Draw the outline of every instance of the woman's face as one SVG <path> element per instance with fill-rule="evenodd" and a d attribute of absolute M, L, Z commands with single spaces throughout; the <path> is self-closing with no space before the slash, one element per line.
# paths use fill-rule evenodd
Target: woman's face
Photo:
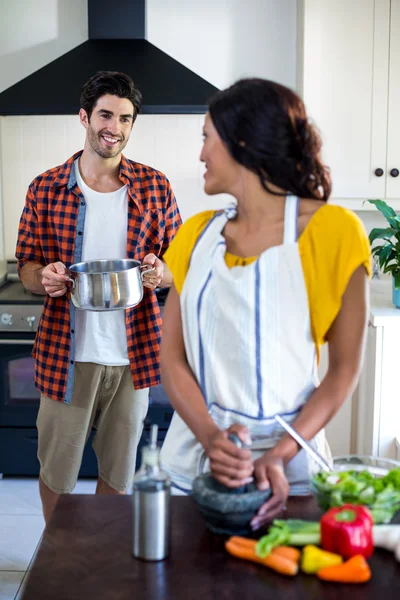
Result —
<path fill-rule="evenodd" d="M 231 156 L 227 148 L 221 139 L 208 113 L 206 114 L 203 131 L 204 142 L 200 156 L 200 160 L 205 163 L 206 170 L 204 176 L 205 180 L 204 189 L 207 194 L 212 195 L 220 193 L 229 193 L 233 194 L 238 175 L 239 165 Z"/>

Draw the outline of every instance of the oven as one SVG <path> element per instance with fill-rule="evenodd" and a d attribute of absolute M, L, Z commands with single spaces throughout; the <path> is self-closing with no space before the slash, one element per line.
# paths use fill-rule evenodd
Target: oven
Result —
<path fill-rule="evenodd" d="M 40 398 L 40 393 L 34 385 L 34 360 L 31 356 L 35 335 L 42 310 L 44 297 L 27 293 L 19 280 L 6 283 L 0 290 L 0 474 L 6 475 L 35 476 L 39 475 L 39 463 L 37 459 L 38 436 L 36 426 L 36 421 Z M 151 423 L 158 423 L 160 443 L 165 437 L 173 412 L 162 385 L 150 388 L 149 401 L 149 409 L 145 426 L 138 450 L 137 469 L 141 458 L 141 448 L 148 438 Z M 85 448 L 79 477 L 97 477 L 97 460 L 92 448 L 93 429 Z M 159 298 L 161 312 L 165 299 L 165 292 L 161 292 Z"/>

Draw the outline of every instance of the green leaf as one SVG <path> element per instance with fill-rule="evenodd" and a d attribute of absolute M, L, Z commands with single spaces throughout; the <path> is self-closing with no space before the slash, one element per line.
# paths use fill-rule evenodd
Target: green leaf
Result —
<path fill-rule="evenodd" d="M 385 266 L 384 270 L 383 268 L 384 273 L 393 273 L 393 271 L 395 271 L 399 270 L 399 264 L 398 262 L 394 263 L 395 264 Z"/>
<path fill-rule="evenodd" d="M 400 270 L 398 271 L 393 273 L 394 278 L 395 288 L 396 290 L 400 288 Z"/>
<path fill-rule="evenodd" d="M 383 215 L 392 227 L 397 228 L 395 229 L 400 229 L 399 220 L 396 213 L 393 208 L 392 208 L 383 200 L 378 199 L 376 200 L 368 200 L 368 202 L 374 205 Z"/>
<path fill-rule="evenodd" d="M 385 246 L 380 252 L 379 255 L 379 265 L 381 269 L 385 267 L 388 262 L 396 257 L 396 253 L 394 248 L 393 245 L 389 245 Z"/>
<path fill-rule="evenodd" d="M 382 251 L 387 248 L 391 248 L 396 254 L 395 247 L 392 243 L 388 241 L 385 245 L 378 246 L 374 246 L 371 250 L 373 256 L 375 257 L 379 257 Z"/>
<path fill-rule="evenodd" d="M 371 244 L 377 239 L 385 239 L 390 240 L 397 232 L 397 230 L 393 228 L 375 228 L 373 229 L 372 229 L 369 235 L 369 240 Z"/>

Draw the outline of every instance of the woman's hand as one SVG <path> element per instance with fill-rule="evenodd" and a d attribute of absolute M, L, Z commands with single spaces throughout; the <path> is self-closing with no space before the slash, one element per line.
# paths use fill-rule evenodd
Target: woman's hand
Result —
<path fill-rule="evenodd" d="M 209 459 L 211 472 L 214 478 L 224 485 L 230 488 L 236 488 L 251 482 L 253 479 L 252 475 L 254 468 L 250 449 L 239 448 L 227 437 L 231 433 L 236 433 L 244 444 L 251 445 L 251 439 L 247 427 L 239 425 L 233 425 L 229 429 L 222 431 L 218 431 L 211 439 L 206 450 L 207 455 Z"/>
<path fill-rule="evenodd" d="M 283 459 L 267 452 L 254 462 L 254 476 L 259 490 L 265 490 L 271 487 L 272 495 L 266 503 L 261 506 L 257 514 L 251 521 L 251 526 L 253 530 L 258 529 L 267 523 L 270 522 L 284 510 L 289 491 L 289 485 L 284 472 Z"/>

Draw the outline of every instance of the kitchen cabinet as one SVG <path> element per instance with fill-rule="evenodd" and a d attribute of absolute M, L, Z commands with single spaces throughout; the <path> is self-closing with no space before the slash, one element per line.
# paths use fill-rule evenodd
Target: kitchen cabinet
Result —
<path fill-rule="evenodd" d="M 386 198 L 394 208 L 400 208 L 400 45 L 400 0 L 300 0 L 298 17 L 299 29 L 298 52 L 298 88 L 304 99 L 309 113 L 319 128 L 324 142 L 323 159 L 331 169 L 333 184 L 332 201 L 355 210 L 371 210 L 371 206 L 363 202 L 369 198 Z"/>
<path fill-rule="evenodd" d="M 325 431 L 331 452 L 333 456 L 340 456 L 349 454 L 351 450 L 351 439 L 352 433 L 351 429 L 352 421 L 352 398 L 348 397 L 344 402 L 340 409 L 326 427 Z M 329 359 L 328 354 L 328 346 L 326 343 L 321 349 L 321 353 L 320 362 L 318 368 L 318 376 L 320 381 L 322 381 L 327 371 Z"/>
<path fill-rule="evenodd" d="M 353 396 L 352 428 L 354 445 L 353 449 L 356 453 L 365 454 L 395 459 L 400 459 L 400 387 L 398 383 L 399 364 L 400 310 L 395 308 L 390 301 L 391 281 L 380 281 L 372 284 L 371 307 L 367 338 L 366 352 L 358 386 Z"/>

